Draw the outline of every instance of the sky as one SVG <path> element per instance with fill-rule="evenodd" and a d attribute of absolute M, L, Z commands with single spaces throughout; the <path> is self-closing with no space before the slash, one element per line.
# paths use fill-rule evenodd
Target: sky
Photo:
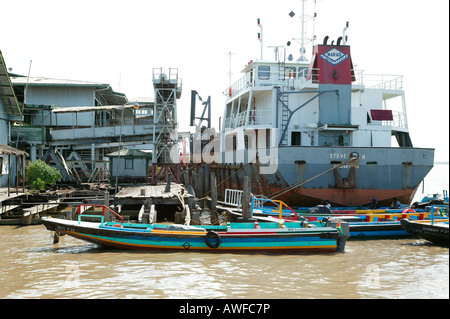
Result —
<path fill-rule="evenodd" d="M 264 59 L 273 57 L 273 49 L 267 46 L 285 46 L 288 40 L 292 42 L 288 52 L 298 57 L 298 44 L 291 38 L 300 38 L 301 27 L 299 18 L 301 11 L 301 0 L 190 0 L 151 1 L 147 0 L 80 0 L 76 1 L 56 0 L 16 0 L 0 2 L 1 19 L 0 46 L 7 66 L 14 73 L 27 75 L 31 63 L 30 76 L 89 81 L 110 84 L 115 91 L 125 93 L 129 100 L 140 97 L 153 97 L 152 68 L 177 68 L 183 84 L 183 94 L 177 105 L 180 130 L 189 130 L 191 90 L 196 90 L 204 101 L 210 95 L 212 103 L 212 126 L 218 128 L 225 101 L 223 93 L 228 88 L 230 67 L 229 51 L 231 55 L 232 83 L 242 76 L 240 72 L 249 61 L 259 59 L 261 54 L 257 22 L 258 17 L 263 27 Z M 354 67 L 370 74 L 390 74 L 403 75 L 409 128 L 414 147 L 436 148 L 435 161 L 449 161 L 449 0 L 430 0 L 425 2 L 416 0 L 317 0 L 314 8 L 314 1 L 308 0 L 309 12 L 317 12 L 313 27 L 310 19 L 306 36 L 316 35 L 319 44 L 327 34 L 331 40 L 341 36 L 345 23 L 349 22 L 347 33 Z M 292 11 L 297 14 L 292 18 L 288 14 Z"/>

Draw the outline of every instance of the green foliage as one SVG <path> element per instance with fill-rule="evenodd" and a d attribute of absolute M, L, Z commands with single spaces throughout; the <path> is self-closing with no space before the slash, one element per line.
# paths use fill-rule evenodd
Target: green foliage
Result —
<path fill-rule="evenodd" d="M 36 190 L 40 190 L 44 189 L 46 185 L 50 185 L 54 184 L 62 179 L 62 175 L 59 170 L 50 166 L 41 160 L 37 160 L 26 168 L 26 178 L 27 182 L 31 185 L 32 189 Z"/>
<path fill-rule="evenodd" d="M 44 181 L 39 178 L 37 178 L 37 180 L 31 182 L 31 186 L 33 190 L 40 190 L 44 189 L 46 184 L 45 183 Z"/>

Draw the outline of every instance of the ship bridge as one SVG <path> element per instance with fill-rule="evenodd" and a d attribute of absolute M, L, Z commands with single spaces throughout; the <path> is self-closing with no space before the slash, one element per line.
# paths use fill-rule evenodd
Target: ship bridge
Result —
<path fill-rule="evenodd" d="M 245 74 L 226 90 L 228 100 L 234 98 L 243 93 L 251 88 L 261 88 L 275 86 L 294 88 L 305 87 L 318 87 L 313 85 L 313 79 L 309 80 L 306 79 L 308 75 L 309 63 L 305 62 L 261 61 L 255 61 L 251 60 L 241 72 Z"/>
<path fill-rule="evenodd" d="M 278 128 L 279 146 L 327 146 L 331 145 L 342 146 L 391 146 L 391 136 L 396 136 L 399 146 L 408 147 L 413 146 L 409 137 L 403 86 L 403 75 L 368 74 L 354 69 L 350 58 L 339 63 L 340 68 L 317 62 L 318 56 L 323 55 L 337 48 L 350 57 L 349 46 L 339 46 L 324 45 L 316 47 L 316 57 L 310 65 L 306 62 L 251 60 L 242 71 L 243 76 L 226 90 L 227 98 L 223 119 L 223 133 L 235 134 L 238 129 L 253 129 Z M 340 66 L 345 63 L 345 67 Z"/>

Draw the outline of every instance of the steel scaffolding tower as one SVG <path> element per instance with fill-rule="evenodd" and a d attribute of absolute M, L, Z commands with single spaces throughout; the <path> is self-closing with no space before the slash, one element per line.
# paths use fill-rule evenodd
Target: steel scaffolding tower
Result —
<path fill-rule="evenodd" d="M 178 77 L 178 69 L 170 67 L 168 75 L 163 72 L 162 68 L 153 68 L 153 74 L 154 98 L 154 119 L 153 136 L 154 146 L 153 163 L 179 163 L 177 124 L 177 112 L 176 101 L 180 98 L 182 89 L 181 86 L 181 81 Z"/>

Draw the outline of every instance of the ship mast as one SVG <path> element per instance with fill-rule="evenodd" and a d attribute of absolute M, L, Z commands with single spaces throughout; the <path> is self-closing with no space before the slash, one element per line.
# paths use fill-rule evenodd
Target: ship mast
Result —
<path fill-rule="evenodd" d="M 317 15 L 316 15 L 315 11 L 313 16 L 311 17 L 307 14 L 306 1 L 308 0 L 302 0 L 302 9 L 300 18 L 301 24 L 301 35 L 300 42 L 296 39 L 292 39 L 298 42 L 299 42 L 300 46 L 300 56 L 298 60 L 296 61 L 301 62 L 307 62 L 308 60 L 305 54 L 306 53 L 306 49 L 307 39 L 306 32 L 307 34 L 307 21 L 311 19 L 312 18 L 313 20 L 313 34 L 314 32 L 314 21 Z M 292 10 L 289 14 L 291 18 L 295 16 L 295 14 Z M 315 37 L 314 33 L 311 41 L 314 42 Z M 314 8 L 315 10 L 316 0 L 314 0 Z"/>
<path fill-rule="evenodd" d="M 302 26 L 301 35 L 301 39 L 300 58 L 303 62 L 304 61 L 306 60 L 305 53 L 306 52 L 305 45 L 305 32 L 306 34 L 305 25 L 306 21 L 305 20 L 305 10 L 306 0 L 302 0 L 302 14 L 300 20 L 301 18 L 301 28 Z"/>

